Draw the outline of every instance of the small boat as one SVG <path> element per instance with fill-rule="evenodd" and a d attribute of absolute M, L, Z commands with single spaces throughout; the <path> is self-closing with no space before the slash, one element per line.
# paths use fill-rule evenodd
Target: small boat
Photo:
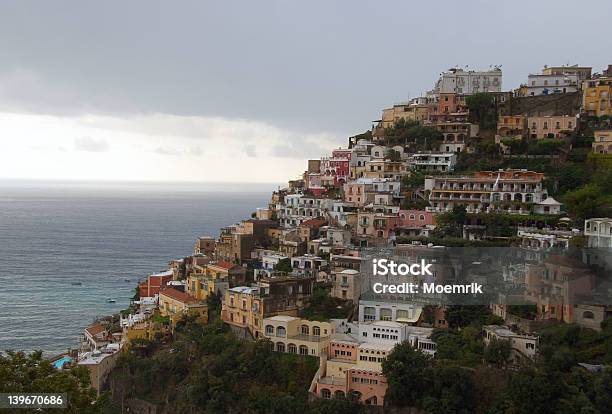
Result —
<path fill-rule="evenodd" d="M 126 278 L 123 280 L 126 282 L 130 282 L 130 279 Z"/>
<path fill-rule="evenodd" d="M 79 286 L 82 285 L 82 282 L 73 282 L 75 281 L 71 282 L 71 285 L 75 286 Z"/>
<path fill-rule="evenodd" d="M 115 303 L 116 301 L 115 299 L 109 298 L 107 300 L 108 303 Z"/>

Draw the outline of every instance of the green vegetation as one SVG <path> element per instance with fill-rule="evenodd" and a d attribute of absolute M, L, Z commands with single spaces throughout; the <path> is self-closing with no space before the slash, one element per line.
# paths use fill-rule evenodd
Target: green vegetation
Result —
<path fill-rule="evenodd" d="M 309 300 L 308 306 L 304 310 L 303 317 L 309 320 L 320 321 L 326 321 L 335 318 L 346 318 L 352 310 L 352 306 L 350 303 L 337 298 L 331 297 L 328 289 L 322 288 L 315 288 Z"/>
<path fill-rule="evenodd" d="M 526 319 L 534 320 L 537 312 L 536 305 L 530 304 L 517 304 L 513 305 L 507 305 L 507 311 L 509 314 L 517 316 L 521 318 Z"/>
<path fill-rule="evenodd" d="M 495 101 L 493 95 L 488 93 L 478 93 L 466 97 L 466 104 L 469 110 L 471 121 L 480 125 L 480 128 L 489 130 L 496 129 L 497 121 L 497 111 L 495 107 Z"/>
<path fill-rule="evenodd" d="M 429 413 L 468 413 L 509 414 L 532 412 L 540 414 L 557 413 L 608 413 L 612 403 L 612 365 L 602 372 L 589 372 L 577 366 L 577 362 L 598 363 L 612 361 L 612 319 L 604 323 L 602 332 L 561 324 L 544 329 L 540 334 L 541 357 L 535 362 L 526 361 L 515 370 L 507 369 L 511 350 L 509 341 L 492 339 L 488 346 L 483 345 L 481 333 L 483 323 L 487 324 L 494 319 L 486 307 L 455 306 L 448 309 L 447 318 L 457 329 L 435 329 L 432 338 L 437 344 L 437 352 L 434 359 L 415 350 L 407 344 L 399 344 L 383 363 L 383 371 L 389 382 L 386 404 L 398 407 L 415 407 Z"/>
<path fill-rule="evenodd" d="M 64 370 L 56 370 L 49 361 L 43 359 L 41 351 L 29 354 L 8 351 L 0 354 L 0 390 L 5 393 L 66 393 L 69 401 L 68 408 L 57 410 L 63 413 L 85 414 L 110 413 L 110 401 L 105 393 L 97 400 L 95 391 L 90 388 L 89 371 L 83 365 Z M 20 409 L 18 413 L 35 413 L 40 411 L 32 409 Z"/>
<path fill-rule="evenodd" d="M 162 344 L 149 342 L 145 353 L 139 348 L 133 348 L 121 357 L 112 375 L 115 398 L 138 398 L 157 405 L 166 412 L 207 413 L 291 413 L 358 412 L 358 407 L 348 401 L 324 401 L 308 402 L 307 390 L 318 366 L 318 358 L 273 352 L 269 341 L 242 341 L 236 338 L 219 320 L 207 326 L 200 326 L 188 322 L 178 327 L 170 349 Z"/>
<path fill-rule="evenodd" d="M 278 263 L 274 266 L 274 270 L 280 272 L 291 273 L 292 269 L 291 262 L 289 258 L 283 258 L 285 259 L 280 259 Z"/>
<path fill-rule="evenodd" d="M 401 119 L 392 126 L 394 127 L 386 128 L 384 132 L 386 143 L 388 145 L 408 145 L 411 152 L 422 150 L 438 150 L 439 146 L 443 139 L 443 135 L 439 131 L 432 127 L 424 126 L 417 122 L 406 121 Z"/>
<path fill-rule="evenodd" d="M 425 176 L 423 173 L 415 171 L 409 175 L 403 176 L 401 182 L 402 190 L 407 191 L 413 191 L 423 187 L 424 186 Z"/>

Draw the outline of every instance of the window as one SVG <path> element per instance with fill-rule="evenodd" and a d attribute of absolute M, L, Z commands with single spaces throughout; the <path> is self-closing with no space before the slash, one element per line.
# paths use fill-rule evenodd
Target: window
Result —
<path fill-rule="evenodd" d="M 307 355 L 309 354 L 308 349 L 308 347 L 304 345 L 300 345 L 299 350 L 299 354 L 302 355 Z"/>
<path fill-rule="evenodd" d="M 266 325 L 265 330 L 266 335 L 269 336 L 273 336 L 274 334 L 274 326 L 270 325 Z"/>
<path fill-rule="evenodd" d="M 307 335 L 309 335 L 310 332 L 309 327 L 308 325 L 302 325 L 301 328 L 301 333 Z"/>
<path fill-rule="evenodd" d="M 314 326 L 313 329 L 313 335 L 318 336 L 320 336 L 320 327 L 316 326 Z"/>
<path fill-rule="evenodd" d="M 297 352 L 297 346 L 294 344 L 290 343 L 289 345 L 288 343 L 288 353 L 296 354 Z"/>
<path fill-rule="evenodd" d="M 327 399 L 331 399 L 331 392 L 329 389 L 323 388 L 320 393 L 321 397 Z"/>
<path fill-rule="evenodd" d="M 286 329 L 284 327 L 280 326 L 279 325 L 276 329 L 276 336 L 281 337 L 285 337 L 286 335 Z"/>
<path fill-rule="evenodd" d="M 585 311 L 583 314 L 583 318 L 586 319 L 594 319 L 594 315 L 593 312 L 589 311 Z"/>

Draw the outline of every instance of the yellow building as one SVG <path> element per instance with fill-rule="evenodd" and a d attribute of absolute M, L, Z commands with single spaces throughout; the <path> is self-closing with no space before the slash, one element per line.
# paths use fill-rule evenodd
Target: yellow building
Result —
<path fill-rule="evenodd" d="M 195 315 L 197 323 L 204 324 L 208 323 L 208 308 L 206 304 L 187 294 L 173 288 L 167 288 L 160 291 L 159 298 L 159 307 L 161 316 L 169 316 L 173 327 L 184 315 Z"/>
<path fill-rule="evenodd" d="M 530 137 L 535 139 L 552 138 L 560 138 L 574 132 L 578 121 L 576 116 L 539 116 L 537 117 L 528 117 L 527 122 Z"/>
<path fill-rule="evenodd" d="M 595 131 L 594 136 L 594 141 L 592 145 L 593 152 L 599 154 L 612 154 L 612 130 L 601 130 L 599 131 Z"/>
<path fill-rule="evenodd" d="M 612 115 L 612 110 L 610 94 L 610 90 L 612 82 L 612 77 L 599 77 L 601 78 L 586 80 L 583 84 L 583 110 L 587 115 L 600 117 L 606 115 Z"/>
<path fill-rule="evenodd" d="M 323 322 L 311 321 L 291 316 L 283 315 L 278 315 L 264 319 L 264 337 L 268 338 L 273 344 L 275 351 L 314 356 L 320 356 L 322 352 L 327 352 L 327 350 L 331 336 L 335 331 L 334 325 L 328 322 Z"/>

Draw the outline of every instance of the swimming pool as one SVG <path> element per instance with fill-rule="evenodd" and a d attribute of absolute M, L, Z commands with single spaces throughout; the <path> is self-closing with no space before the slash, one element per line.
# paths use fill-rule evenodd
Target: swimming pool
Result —
<path fill-rule="evenodd" d="M 71 363 L 73 360 L 74 359 L 68 356 L 65 356 L 60 359 L 57 360 L 52 363 L 55 368 L 58 369 L 62 369 L 65 363 Z"/>

